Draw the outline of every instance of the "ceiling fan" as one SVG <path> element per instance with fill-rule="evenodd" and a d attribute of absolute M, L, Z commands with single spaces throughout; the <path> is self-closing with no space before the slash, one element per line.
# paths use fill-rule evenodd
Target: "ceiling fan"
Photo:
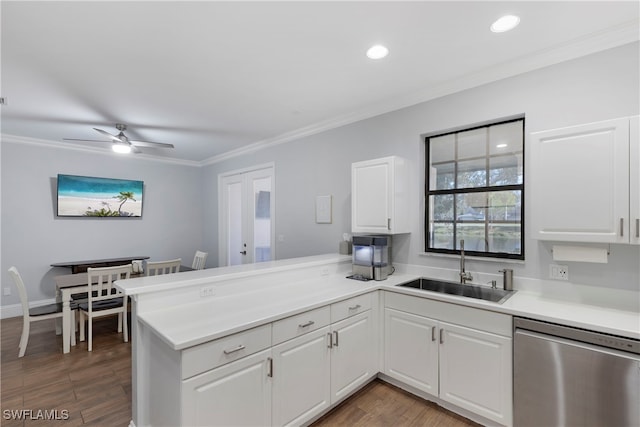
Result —
<path fill-rule="evenodd" d="M 141 152 L 138 147 L 163 148 L 175 148 L 172 144 L 144 141 L 131 140 L 123 133 L 128 127 L 124 124 L 116 124 L 115 126 L 119 133 L 117 136 L 98 128 L 93 128 L 94 130 L 110 139 L 113 151 L 120 153 L 128 153 L 132 151 L 139 154 Z M 95 142 L 109 142 L 102 140 L 91 140 L 83 139 L 63 138 L 63 140 L 68 141 Z"/>

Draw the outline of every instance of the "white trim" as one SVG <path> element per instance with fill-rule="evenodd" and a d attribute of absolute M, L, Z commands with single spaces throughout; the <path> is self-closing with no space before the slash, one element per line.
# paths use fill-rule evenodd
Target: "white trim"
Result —
<path fill-rule="evenodd" d="M 0 319 L 3 319 L 23 316 L 22 307 L 22 303 L 6 305 L 0 306 Z M 29 307 L 32 308 L 45 305 L 52 304 L 56 302 L 55 298 L 51 299 L 41 300 L 30 302 Z"/>

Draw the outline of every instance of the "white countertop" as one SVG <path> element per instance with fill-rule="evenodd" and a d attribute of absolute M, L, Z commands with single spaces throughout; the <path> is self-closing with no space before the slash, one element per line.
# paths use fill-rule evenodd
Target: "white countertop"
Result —
<path fill-rule="evenodd" d="M 265 273 L 288 273 L 288 279 L 280 281 L 267 279 L 264 286 L 234 294 L 222 294 L 209 298 L 200 298 L 191 302 L 163 307 L 138 314 L 138 319 L 156 333 L 176 351 L 325 305 L 375 290 L 391 291 L 513 315 L 532 318 L 636 339 L 640 339 L 640 312 L 599 306 L 581 302 L 557 299 L 535 292 L 519 290 L 502 305 L 477 299 L 397 287 L 396 285 L 418 278 L 417 274 L 397 273 L 382 281 L 371 281 L 365 282 L 347 279 L 344 271 L 326 275 L 316 274 L 323 265 L 333 263 L 346 266 L 351 258 L 337 255 L 277 261 L 263 265 L 254 264 L 250 267 L 213 269 L 172 275 L 172 280 L 156 278 L 143 278 L 117 282 L 128 295 L 138 295 L 173 289 L 177 286 L 190 287 L 236 279 L 264 277 Z M 307 268 L 313 269 L 315 276 L 301 273 Z M 611 290 L 606 293 L 611 299 Z"/>

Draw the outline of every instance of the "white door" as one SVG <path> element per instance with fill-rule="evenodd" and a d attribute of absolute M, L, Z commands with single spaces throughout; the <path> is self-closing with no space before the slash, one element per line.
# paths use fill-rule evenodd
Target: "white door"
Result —
<path fill-rule="evenodd" d="M 209 426 L 213 425 L 226 426 L 260 426 L 271 425 L 271 391 L 269 349 L 261 352 L 241 359 L 184 381 L 182 387 L 183 394 L 182 425 L 195 426 Z"/>
<path fill-rule="evenodd" d="M 498 335 L 446 323 L 440 322 L 441 333 L 440 352 L 440 398 L 506 426 L 512 425 L 512 339 Z"/>
<path fill-rule="evenodd" d="M 630 228 L 629 233 L 631 243 L 640 245 L 640 116 L 635 116 L 630 119 L 630 209 Z"/>
<path fill-rule="evenodd" d="M 274 248 L 275 224 L 274 181 L 274 166 L 269 166 L 240 172 L 222 175 L 219 178 L 219 204 L 220 208 L 219 219 L 219 229 L 220 233 L 219 246 L 219 266 L 246 264 L 256 262 L 269 261 L 275 259 Z"/>
<path fill-rule="evenodd" d="M 273 414 L 272 425 L 276 426 L 299 425 L 319 414 L 330 406 L 330 380 L 329 376 L 330 368 L 329 330 L 327 326 L 276 346 L 272 348 L 273 356 Z"/>
<path fill-rule="evenodd" d="M 385 374 L 402 381 L 407 384 L 434 395 L 438 397 L 438 322 L 432 319 L 387 308 L 385 308 Z"/>
<path fill-rule="evenodd" d="M 377 349 L 373 331 L 373 321 L 370 310 L 335 323 L 332 325 L 331 378 L 331 386 L 332 404 L 347 396 L 362 385 L 377 373 Z"/>

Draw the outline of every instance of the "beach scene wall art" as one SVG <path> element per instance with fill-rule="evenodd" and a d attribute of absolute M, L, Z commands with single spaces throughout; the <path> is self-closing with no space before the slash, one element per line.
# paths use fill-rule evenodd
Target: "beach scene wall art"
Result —
<path fill-rule="evenodd" d="M 57 180 L 57 215 L 62 217 L 142 217 L 143 192 L 144 181 L 80 176 L 59 174 Z"/>

